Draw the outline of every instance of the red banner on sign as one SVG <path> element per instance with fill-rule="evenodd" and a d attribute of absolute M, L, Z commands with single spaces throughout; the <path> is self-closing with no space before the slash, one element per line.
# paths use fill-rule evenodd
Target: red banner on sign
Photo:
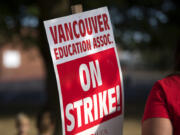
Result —
<path fill-rule="evenodd" d="M 97 53 L 81 58 L 68 62 L 58 65 L 57 66 L 58 72 L 60 79 L 61 89 L 63 89 L 62 93 L 65 123 L 66 133 L 68 135 L 77 133 L 83 131 L 83 130 L 94 126 L 119 115 L 122 113 L 122 103 L 120 99 L 122 98 L 121 87 L 121 83 L 119 70 L 115 52 L 114 48 L 113 48 Z M 90 83 L 89 89 L 86 91 L 82 88 L 80 78 L 81 75 L 80 68 L 82 64 L 86 65 L 88 73 L 83 72 L 84 82 L 86 84 Z M 98 62 L 100 74 L 99 77 L 102 82 L 99 87 L 96 75 L 95 75 L 98 71 L 97 60 Z M 90 63 L 93 63 L 95 71 L 92 75 L 92 67 L 90 67 Z M 94 87 L 93 85 L 94 82 Z"/>

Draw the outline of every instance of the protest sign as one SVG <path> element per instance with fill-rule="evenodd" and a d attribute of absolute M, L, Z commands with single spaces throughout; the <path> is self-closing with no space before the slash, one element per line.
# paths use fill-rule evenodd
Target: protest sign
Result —
<path fill-rule="evenodd" d="M 61 115 L 64 135 L 72 135 L 76 134 L 79 135 L 122 135 L 123 113 L 124 108 L 123 97 L 123 89 L 122 76 L 113 33 L 109 14 L 107 7 L 97 9 L 85 12 L 55 19 L 49 20 L 44 22 L 53 62 L 56 76 L 60 100 Z"/>

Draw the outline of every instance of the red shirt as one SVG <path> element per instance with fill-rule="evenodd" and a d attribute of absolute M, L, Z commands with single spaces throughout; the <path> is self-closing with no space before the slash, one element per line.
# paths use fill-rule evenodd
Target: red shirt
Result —
<path fill-rule="evenodd" d="M 180 135 L 180 75 L 172 75 L 174 76 L 170 76 L 156 82 L 151 91 L 146 104 L 143 119 L 143 121 L 149 118 L 167 118 L 171 120 L 173 127 L 173 131 L 174 135 Z"/>

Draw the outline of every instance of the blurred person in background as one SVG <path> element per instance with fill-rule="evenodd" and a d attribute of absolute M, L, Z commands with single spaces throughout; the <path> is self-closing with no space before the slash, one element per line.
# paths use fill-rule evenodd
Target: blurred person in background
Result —
<path fill-rule="evenodd" d="M 17 130 L 17 135 L 29 135 L 30 125 L 30 121 L 28 116 L 22 113 L 18 114 L 15 121 Z"/>
<path fill-rule="evenodd" d="M 54 133 L 55 128 L 55 124 L 56 122 L 54 113 L 49 109 L 44 109 L 43 112 L 42 110 L 38 116 L 37 121 L 38 135 L 53 135 Z"/>
<path fill-rule="evenodd" d="M 176 52 L 175 55 L 175 68 L 174 73 L 168 76 L 163 79 L 156 82 L 151 91 L 147 100 L 146 104 L 143 118 L 142 123 L 142 135 L 180 135 L 180 84 L 180 41 L 177 46 Z"/>

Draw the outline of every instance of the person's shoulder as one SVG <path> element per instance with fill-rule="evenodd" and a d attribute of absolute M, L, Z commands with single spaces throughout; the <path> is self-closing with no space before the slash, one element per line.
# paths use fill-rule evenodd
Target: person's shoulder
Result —
<path fill-rule="evenodd" d="M 166 91 L 167 89 L 169 92 L 169 89 L 173 89 L 171 90 L 174 91 L 180 88 L 180 75 L 170 75 L 158 81 L 158 83 L 162 88 L 162 89 Z"/>
<path fill-rule="evenodd" d="M 170 75 L 158 81 L 159 83 L 167 86 L 170 86 L 178 84 L 180 85 L 180 75 Z"/>

